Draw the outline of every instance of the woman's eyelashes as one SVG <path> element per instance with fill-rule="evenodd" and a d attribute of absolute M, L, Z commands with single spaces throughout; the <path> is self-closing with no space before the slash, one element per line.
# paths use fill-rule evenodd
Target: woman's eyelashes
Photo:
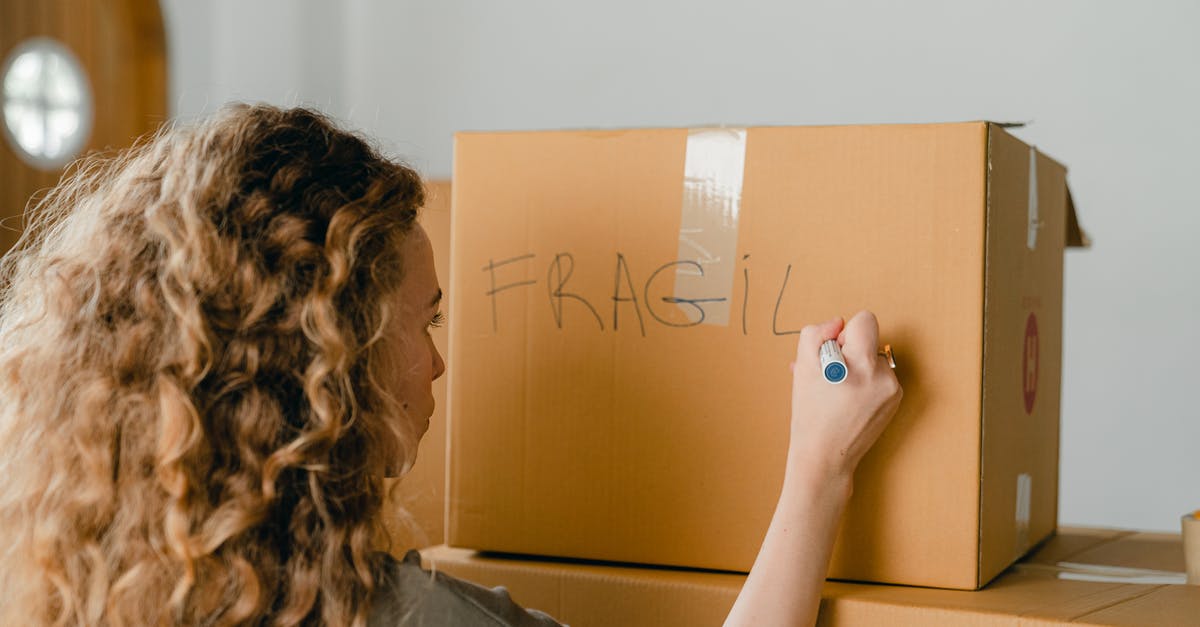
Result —
<path fill-rule="evenodd" d="M 435 328 L 442 327 L 445 322 L 445 316 L 442 311 L 438 311 L 433 317 L 430 321 L 428 325 L 431 328 Z"/>

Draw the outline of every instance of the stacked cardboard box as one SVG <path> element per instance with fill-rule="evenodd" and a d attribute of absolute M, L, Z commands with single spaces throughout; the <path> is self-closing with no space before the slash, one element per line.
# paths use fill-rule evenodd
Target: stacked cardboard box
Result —
<path fill-rule="evenodd" d="M 1200 612 L 1200 588 L 1162 584 L 1180 579 L 1182 560 L 1177 537 L 1096 530 L 1064 530 L 979 593 L 828 581 L 823 596 L 820 625 L 1014 625 L 1192 625 Z M 490 586 L 507 586 L 518 603 L 543 610 L 574 626 L 720 625 L 745 581 L 744 575 L 691 568 L 647 567 L 575 560 L 477 553 L 473 550 L 436 547 L 421 551 L 427 567 Z M 439 507 L 444 503 L 444 429 L 438 433 L 443 404 L 439 401 L 439 411 L 422 446 L 420 462 L 403 482 L 399 495 L 435 544 L 442 524 Z M 431 184 L 432 202 L 423 219 L 433 241 L 444 286 L 449 245 L 448 184 Z M 1044 351 L 1037 354 L 1044 364 L 1039 376 L 1057 380 L 1057 347 L 1053 373 L 1046 371 Z M 422 543 L 420 537 L 401 537 L 396 552 Z M 901 369 L 916 369 L 916 356 L 901 357 Z M 1044 229 L 1048 220 L 1040 208 L 1035 228 Z M 1044 386 L 1037 389 L 1034 405 L 1045 403 Z M 526 192 L 531 201 L 546 192 L 530 187 Z M 912 403 L 912 381 L 906 381 L 906 405 Z M 463 239 L 456 240 L 456 255 L 462 257 Z M 506 276 L 499 284 L 527 278 Z M 470 460 L 459 459 L 456 473 Z M 511 215 L 515 221 L 528 220 L 529 216 Z M 513 424 L 510 429 L 529 429 L 525 424 Z M 530 507 L 520 500 L 509 507 Z M 879 537 L 865 544 L 882 545 Z M 1079 227 L 1067 226 L 1063 232 L 1071 233 Z M 1057 327 L 1041 331 L 1057 334 Z M 993 433 L 980 424 L 982 434 Z M 451 360 L 452 371 L 461 365 Z M 456 423 L 454 430 L 468 428 Z"/>
<path fill-rule="evenodd" d="M 895 347 L 905 398 L 900 412 L 859 470 L 830 571 L 834 578 L 972 590 L 982 587 L 1056 528 L 1063 251 L 1082 242 L 1061 165 L 993 123 L 459 134 L 456 140 L 452 231 L 448 544 L 502 552 L 748 572 L 779 496 L 788 439 L 791 362 L 799 326 L 869 307 L 881 320 L 881 339 Z"/>
<path fill-rule="evenodd" d="M 837 582 L 825 583 L 818 625 L 825 627 L 851 627 L 863 625 L 894 625 L 900 627 L 1024 627 L 1062 625 L 1183 627 L 1200 624 L 1200 587 L 1182 585 L 1182 554 L 1179 536 L 1086 529 L 1063 529 L 1027 559 L 1015 565 L 979 592 Z M 645 568 L 539 560 L 522 560 L 484 555 L 469 550 L 435 547 L 422 552 L 426 567 L 489 586 L 505 586 L 518 603 L 542 610 L 575 627 L 686 625 L 694 627 L 719 626 L 733 604 L 746 576 L 737 574 Z"/>

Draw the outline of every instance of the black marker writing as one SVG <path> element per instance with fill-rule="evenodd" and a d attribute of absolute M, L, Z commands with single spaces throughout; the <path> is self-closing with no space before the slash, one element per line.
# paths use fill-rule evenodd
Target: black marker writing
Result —
<path fill-rule="evenodd" d="M 603 332 L 604 326 L 601 318 L 592 305 L 580 295 L 563 291 L 563 288 L 569 280 L 574 270 L 574 257 L 569 253 L 558 253 L 550 265 L 547 275 L 547 284 L 551 307 L 558 328 L 563 329 L 563 300 L 568 298 L 576 300 L 586 306 L 596 320 Z M 566 260 L 569 264 L 564 274 L 562 260 Z"/>
<path fill-rule="evenodd" d="M 788 264 L 786 268 L 785 274 L 777 299 L 774 310 L 772 321 L 772 330 L 775 335 L 800 334 L 800 330 L 794 330 L 782 331 L 778 330 L 777 322 L 778 314 L 783 295 L 786 288 L 792 264 Z"/>
<path fill-rule="evenodd" d="M 749 293 L 749 271 L 748 267 L 743 267 L 744 285 L 741 320 L 742 334 L 747 336 L 747 312 Z M 743 260 L 747 260 L 751 255 L 747 254 L 743 256 Z"/>
<path fill-rule="evenodd" d="M 700 303 L 719 302 L 728 300 L 724 297 L 714 298 L 697 298 L 693 299 L 670 296 L 665 296 L 660 299 L 664 302 L 675 304 L 685 304 L 694 308 L 699 313 L 699 320 L 683 323 L 674 323 L 661 317 L 654 311 L 649 294 L 651 285 L 661 272 L 673 266 L 684 265 L 694 266 L 700 276 L 704 275 L 703 268 L 698 262 L 690 260 L 678 260 L 662 265 L 651 274 L 645 285 L 644 296 L 648 311 L 657 321 L 668 326 L 677 327 L 690 327 L 700 324 L 704 321 L 706 313 Z"/>
<path fill-rule="evenodd" d="M 485 294 L 491 297 L 492 303 L 492 312 L 493 332 L 498 332 L 497 300 L 496 294 L 502 291 L 535 283 L 534 279 L 506 284 L 501 286 L 496 286 L 496 268 L 522 260 L 534 258 L 534 253 L 527 254 L 498 261 L 490 259 L 488 264 L 482 270 L 489 273 L 490 283 L 490 288 Z"/>
<path fill-rule="evenodd" d="M 645 328 L 636 296 L 636 290 L 633 285 L 628 266 L 622 253 L 617 252 L 617 257 L 613 297 L 613 313 L 612 326 L 614 331 L 619 330 L 618 319 L 619 306 L 621 302 L 632 302 L 638 322 L 641 335 L 645 337 Z M 630 297 L 621 297 L 622 276 L 628 286 Z"/>

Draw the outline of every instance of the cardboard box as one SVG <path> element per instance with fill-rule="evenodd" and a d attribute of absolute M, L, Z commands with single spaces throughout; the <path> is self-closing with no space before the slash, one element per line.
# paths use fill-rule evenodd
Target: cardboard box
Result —
<path fill-rule="evenodd" d="M 416 463 L 402 479 L 387 481 L 388 490 L 385 505 L 385 527 L 389 537 L 381 540 L 381 548 L 399 556 L 409 549 L 438 545 L 444 542 L 447 422 L 446 417 L 446 377 L 433 382 L 433 393 L 436 404 L 429 428 L 421 442 Z M 426 181 L 426 203 L 418 218 L 431 241 L 439 279 L 444 288 L 448 283 L 450 255 L 450 183 L 446 181 Z M 447 355 L 447 327 L 431 329 L 433 341 L 443 355 Z"/>
<path fill-rule="evenodd" d="M 790 423 L 790 364 L 800 326 L 869 308 L 879 316 L 882 341 L 893 345 L 906 398 L 892 425 L 861 465 L 831 567 L 835 578 L 963 589 L 980 588 L 1056 528 L 1063 248 L 1084 240 L 1073 217 L 1063 166 L 1019 141 L 998 125 L 982 122 L 924 125 L 480 133 L 457 135 L 453 195 L 450 365 L 451 440 L 447 543 L 498 551 L 747 572 L 755 559 L 780 491 Z"/>
<path fill-rule="evenodd" d="M 1183 581 L 1181 544 L 1178 536 L 1097 530 L 1063 530 L 1027 560 L 1018 564 L 982 590 L 974 592 L 826 581 L 818 623 L 822 627 L 855 627 L 866 624 L 924 627 L 1023 627 L 1060 625 L 1169 626 L 1195 625 L 1200 614 L 1200 587 L 1157 583 L 1136 583 L 1155 577 L 1162 581 Z M 677 625 L 721 625 L 737 597 L 746 576 L 734 574 L 550 561 L 527 561 L 479 554 L 466 549 L 435 547 L 422 552 L 425 566 L 487 586 L 505 586 L 520 605 L 539 609 L 574 627 Z"/>

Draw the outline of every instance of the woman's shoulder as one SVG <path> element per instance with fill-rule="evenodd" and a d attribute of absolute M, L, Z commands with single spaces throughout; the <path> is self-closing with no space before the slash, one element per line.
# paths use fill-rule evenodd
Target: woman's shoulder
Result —
<path fill-rule="evenodd" d="M 488 588 L 439 572 L 432 572 L 422 569 L 419 552 L 409 551 L 400 561 L 387 554 L 380 554 L 381 561 L 380 584 L 373 602 L 369 624 L 373 627 L 444 625 L 523 627 L 551 627 L 561 625 L 543 612 L 524 609 L 514 602 L 504 587 Z"/>

